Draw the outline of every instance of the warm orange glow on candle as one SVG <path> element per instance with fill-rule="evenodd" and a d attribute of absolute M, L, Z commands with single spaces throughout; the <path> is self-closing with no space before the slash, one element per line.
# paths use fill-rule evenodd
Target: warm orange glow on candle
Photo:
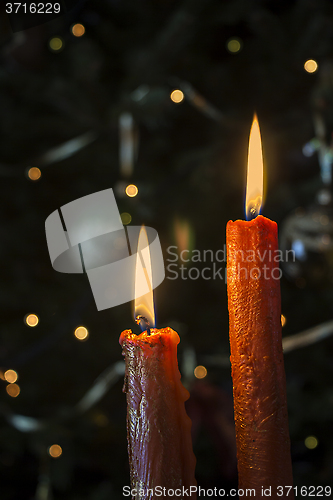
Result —
<path fill-rule="evenodd" d="M 250 133 L 248 153 L 247 181 L 246 194 L 246 219 L 250 220 L 259 215 L 261 209 L 263 196 L 263 164 L 262 147 L 260 131 L 258 120 L 255 113 Z"/>
<path fill-rule="evenodd" d="M 152 270 L 148 238 L 144 226 L 142 226 L 139 236 L 138 241 L 137 256 L 135 278 L 135 317 L 139 316 L 143 316 L 148 319 L 151 328 L 155 327 L 155 317 L 153 297 L 152 276 Z"/>

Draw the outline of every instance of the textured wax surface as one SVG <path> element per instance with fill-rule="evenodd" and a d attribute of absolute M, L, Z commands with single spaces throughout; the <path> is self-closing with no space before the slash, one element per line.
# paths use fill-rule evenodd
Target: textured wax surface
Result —
<path fill-rule="evenodd" d="M 239 221 L 227 223 L 227 281 L 231 356 L 239 481 L 239 488 L 256 488 L 256 495 L 260 496 L 262 488 L 272 487 L 271 499 L 286 498 L 277 494 L 277 486 L 292 486 L 292 475 L 286 394 L 286 388 L 281 335 L 281 315 L 280 284 L 277 278 L 279 263 L 273 260 L 278 257 L 274 251 L 278 249 L 277 224 L 263 217 L 259 216 L 250 222 Z M 287 498 L 293 498 L 292 491 Z"/>
<path fill-rule="evenodd" d="M 196 485 L 194 474 L 196 460 L 192 449 L 191 430 L 191 421 L 185 411 L 184 402 L 189 398 L 189 393 L 181 384 L 177 360 L 177 345 L 179 341 L 179 335 L 169 327 L 160 330 L 152 329 L 149 337 L 146 331 L 137 336 L 128 329 L 121 334 L 120 339 L 126 364 L 124 387 L 127 399 L 127 424 L 128 448 L 132 488 L 142 489 L 153 488 L 157 486 L 174 489 Z M 139 498 L 148 499 L 154 499 L 159 497 L 150 494 Z M 188 498 L 196 499 L 194 494 Z"/>

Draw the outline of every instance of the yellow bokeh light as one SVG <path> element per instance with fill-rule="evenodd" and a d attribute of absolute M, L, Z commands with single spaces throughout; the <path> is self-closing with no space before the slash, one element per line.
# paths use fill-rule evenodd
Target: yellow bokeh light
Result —
<path fill-rule="evenodd" d="M 304 64 L 304 69 L 309 73 L 313 73 L 318 69 L 318 65 L 316 61 L 311 59 L 309 60 L 307 60 Z"/>
<path fill-rule="evenodd" d="M 207 370 L 204 366 L 200 365 L 194 369 L 194 374 L 196 378 L 201 379 L 205 378 L 207 374 Z"/>
<path fill-rule="evenodd" d="M 0 370 L 0 378 L 1 380 L 5 380 L 4 374 L 3 370 Z"/>
<path fill-rule="evenodd" d="M 227 46 L 227 50 L 232 53 L 236 53 L 240 51 L 242 47 L 242 44 L 240 39 L 236 38 L 232 38 L 228 40 L 226 46 Z"/>
<path fill-rule="evenodd" d="M 136 185 L 132 184 L 131 184 L 126 187 L 125 191 L 127 195 L 127 196 L 131 197 L 135 197 L 138 193 L 138 189 Z"/>
<path fill-rule="evenodd" d="M 18 377 L 17 371 L 10 369 L 4 373 L 4 376 L 5 380 L 11 384 L 15 383 L 17 381 Z"/>
<path fill-rule="evenodd" d="M 284 327 L 286 323 L 286 321 L 287 321 L 285 316 L 282 314 L 281 315 L 281 323 L 282 327 Z"/>
<path fill-rule="evenodd" d="M 77 339 L 82 340 L 86 340 L 89 334 L 88 330 L 84 326 L 80 326 L 76 328 L 74 334 Z"/>
<path fill-rule="evenodd" d="M 306 447 L 309 449 L 315 449 L 318 445 L 318 439 L 314 436 L 308 436 L 305 440 L 304 442 Z"/>
<path fill-rule="evenodd" d="M 6 386 L 6 390 L 9 396 L 13 397 L 17 397 L 20 393 L 20 388 L 17 384 L 13 383 Z"/>
<path fill-rule="evenodd" d="M 63 40 L 59 37 L 54 37 L 49 40 L 49 46 L 52 51 L 58 51 L 62 49 L 64 45 Z"/>
<path fill-rule="evenodd" d="M 30 327 L 34 327 L 38 325 L 39 321 L 39 319 L 37 315 L 35 314 L 28 314 L 25 318 L 25 320 L 26 324 Z"/>
<path fill-rule="evenodd" d="M 82 24 L 78 23 L 72 26 L 72 34 L 77 37 L 79 37 L 83 36 L 85 32 L 85 28 Z"/>
<path fill-rule="evenodd" d="M 126 212 L 121 214 L 121 219 L 123 224 L 126 225 L 130 224 L 131 220 L 132 222 L 132 217 L 128 212 L 127 214 Z"/>
<path fill-rule="evenodd" d="M 57 444 L 54 444 L 50 446 L 48 450 L 49 455 L 53 458 L 57 458 L 61 456 L 62 452 L 62 450 L 61 446 Z"/>
<path fill-rule="evenodd" d="M 41 172 L 39 168 L 35 167 L 31 167 L 28 171 L 28 176 L 31 180 L 35 181 L 38 180 L 41 176 Z"/>
<path fill-rule="evenodd" d="M 172 91 L 170 95 L 171 100 L 175 103 L 179 103 L 183 101 L 184 97 L 184 95 L 182 91 L 178 89 L 177 89 L 173 91 Z"/>

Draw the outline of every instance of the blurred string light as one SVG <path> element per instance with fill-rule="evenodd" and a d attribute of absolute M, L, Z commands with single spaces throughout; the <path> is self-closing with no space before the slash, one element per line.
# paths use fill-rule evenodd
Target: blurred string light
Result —
<path fill-rule="evenodd" d="M 318 445 L 318 439 L 314 436 L 308 436 L 305 440 L 304 442 L 306 447 L 309 449 L 315 449 Z"/>
<path fill-rule="evenodd" d="M 91 130 L 79 136 L 75 137 L 49 149 L 38 157 L 34 156 L 32 162 L 44 168 L 44 167 L 64 160 L 75 155 L 90 144 L 96 141 L 101 134 L 101 132 Z M 0 174 L 4 176 L 22 176 L 21 163 L 12 164 L 10 165 L 2 163 Z M 29 177 L 30 166 L 26 170 L 26 176 Z"/>
<path fill-rule="evenodd" d="M 75 37 L 79 37 L 83 36 L 85 32 L 85 28 L 82 24 L 78 23 L 77 23 L 73 25 L 71 29 L 72 33 Z"/>
<path fill-rule="evenodd" d="M 207 374 L 207 370 L 206 367 L 202 366 L 203 365 L 198 365 L 194 370 L 194 374 L 196 378 L 201 379 L 205 378 Z"/>
<path fill-rule="evenodd" d="M 39 168 L 35 167 L 30 167 L 28 171 L 28 176 L 30 179 L 30 180 L 34 181 L 38 180 L 41 176 L 41 172 Z"/>
<path fill-rule="evenodd" d="M 75 337 L 79 340 L 86 340 L 88 337 L 89 333 L 87 329 L 83 326 L 80 326 L 76 328 L 74 333 Z"/>
<path fill-rule="evenodd" d="M 125 361 L 117 361 L 101 373 L 84 395 L 78 403 L 68 410 L 65 415 L 61 413 L 55 417 L 61 422 L 66 421 L 74 417 L 77 418 L 78 414 L 86 412 L 95 405 L 96 405 L 115 383 L 125 375 Z M 21 432 L 32 432 L 54 426 L 54 416 L 47 419 L 39 419 L 18 414 L 12 413 L 9 411 L 4 414 L 4 418 L 8 421 L 8 423 Z M 17 384 L 11 384 L 11 388 Z"/>
<path fill-rule="evenodd" d="M 59 37 L 54 37 L 49 40 L 49 46 L 52 51 L 57 52 L 63 49 L 64 45 L 64 44 L 63 40 Z"/>
<path fill-rule="evenodd" d="M 125 212 L 120 215 L 122 223 L 124 224 L 122 225 L 128 225 L 132 221 L 132 217 L 129 213 Z"/>
<path fill-rule="evenodd" d="M 132 114 L 128 112 L 122 112 L 119 117 L 119 150 L 120 172 L 122 177 L 126 178 L 130 178 L 133 172 L 134 168 L 134 164 L 137 156 L 138 144 L 139 140 L 138 131 Z"/>
<path fill-rule="evenodd" d="M 178 253 L 181 254 L 181 252 L 187 251 L 191 253 L 194 247 L 194 231 L 192 227 L 189 222 L 185 219 L 181 219 L 176 217 L 174 224 L 174 236 L 176 244 L 178 248 Z"/>
<path fill-rule="evenodd" d="M 285 316 L 282 314 L 281 315 L 281 323 L 282 327 L 284 327 L 286 323 L 286 321 L 287 321 Z"/>
<path fill-rule="evenodd" d="M 186 98 L 186 100 L 198 110 L 210 118 L 219 122 L 225 119 L 220 111 L 214 106 L 202 95 L 187 81 L 183 81 L 179 83 Z"/>
<path fill-rule="evenodd" d="M 39 321 L 39 319 L 37 315 L 35 314 L 28 314 L 25 318 L 25 320 L 26 324 L 30 327 L 34 327 L 38 325 Z"/>
<path fill-rule="evenodd" d="M 9 396 L 13 397 L 17 397 L 20 393 L 20 386 L 15 383 L 14 383 L 6 386 L 6 390 Z"/>
<path fill-rule="evenodd" d="M 0 370 L 0 378 L 1 380 L 5 380 L 4 374 L 3 370 Z"/>
<path fill-rule="evenodd" d="M 241 39 L 234 37 L 228 40 L 226 45 L 227 49 L 230 53 L 236 53 L 240 51 L 242 47 L 242 43 Z"/>
<path fill-rule="evenodd" d="M 132 184 L 131 184 L 126 187 L 125 191 L 127 195 L 127 196 L 131 197 L 135 197 L 138 193 L 138 189 L 136 185 Z"/>
<path fill-rule="evenodd" d="M 175 103 L 179 103 L 183 101 L 184 97 L 184 93 L 181 90 L 177 89 L 175 90 L 173 90 L 170 95 L 171 100 Z"/>
<path fill-rule="evenodd" d="M 15 370 L 10 369 L 6 371 L 5 370 L 4 376 L 5 380 L 11 384 L 15 383 L 16 382 L 18 378 L 18 374 L 17 373 Z"/>
<path fill-rule="evenodd" d="M 309 59 L 311 60 L 307 60 L 304 64 L 304 69 L 309 73 L 314 73 L 318 68 L 318 64 L 315 60 Z"/>
<path fill-rule="evenodd" d="M 57 458 L 61 456 L 62 454 L 62 450 L 61 446 L 57 444 L 53 444 L 48 448 L 48 452 L 51 457 L 53 458 Z"/>

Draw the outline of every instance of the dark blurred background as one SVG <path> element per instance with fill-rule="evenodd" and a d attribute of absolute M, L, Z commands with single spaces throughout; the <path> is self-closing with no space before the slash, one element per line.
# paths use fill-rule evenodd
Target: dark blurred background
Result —
<path fill-rule="evenodd" d="M 225 245 L 225 227 L 228 219 L 244 218 L 244 203 L 247 143 L 254 110 L 258 115 L 262 134 L 266 172 L 266 202 L 262 213 L 279 224 L 281 246 L 294 249 L 299 261 L 283 270 L 282 291 L 283 334 L 291 343 L 285 355 L 292 453 L 295 486 L 333 484 L 333 350 L 332 327 L 333 307 L 333 220 L 331 206 L 331 137 L 333 129 L 333 4 L 327 0 L 270 1 L 250 0 L 90 0 L 78 2 L 62 17 L 14 34 L 3 6 L 0 18 L 0 128 L 1 223 L 0 466 L 1 500 L 93 500 L 122 499 L 122 487 L 129 484 L 126 432 L 126 403 L 122 388 L 123 381 L 119 335 L 125 328 L 137 331 L 130 303 L 98 313 L 86 275 L 57 273 L 51 266 L 45 235 L 45 218 L 66 203 L 104 189 L 113 188 L 124 224 L 149 225 L 158 231 L 166 260 L 168 247 L 216 251 Z M 182 338 L 177 352 L 184 383 L 192 393 L 187 408 L 192 419 L 197 481 L 202 487 L 237 487 L 225 279 L 191 279 L 188 273 L 193 266 L 200 270 L 208 264 L 177 261 L 177 268 L 183 263 L 185 280 L 166 272 L 166 279 L 155 292 L 157 327 L 172 326 Z M 73 334 L 78 326 L 85 326 L 89 335 L 82 341 Z M 129 183 L 138 186 L 138 196 L 128 197 L 124 190 Z M 27 325 L 29 313 L 37 315 L 40 322 L 34 327 Z M 314 327 L 311 342 L 303 332 L 293 344 L 294 335 Z M 218 269 L 226 265 L 215 260 Z"/>

